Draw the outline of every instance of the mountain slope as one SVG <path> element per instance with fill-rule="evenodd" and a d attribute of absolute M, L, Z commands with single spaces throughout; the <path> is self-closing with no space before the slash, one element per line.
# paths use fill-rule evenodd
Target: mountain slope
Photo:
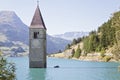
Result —
<path fill-rule="evenodd" d="M 49 35 L 47 35 L 47 53 L 57 53 L 55 52 L 63 51 L 68 43 L 71 43 L 71 41 L 60 38 L 53 37 Z"/>
<path fill-rule="evenodd" d="M 18 16 L 14 13 L 16 12 L 8 11 L 3 11 L 1 12 L 0 13 L 0 33 L 4 34 L 7 38 L 9 41 L 20 41 L 26 44 L 28 44 L 28 35 L 29 31 L 28 30 L 28 26 L 23 23 L 20 19 L 21 18 L 17 17 Z"/>

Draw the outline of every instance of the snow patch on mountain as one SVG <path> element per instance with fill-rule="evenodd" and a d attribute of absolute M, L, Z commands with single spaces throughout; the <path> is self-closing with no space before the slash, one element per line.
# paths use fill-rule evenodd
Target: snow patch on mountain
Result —
<path fill-rule="evenodd" d="M 53 35 L 55 37 L 62 38 L 67 40 L 71 40 L 76 39 L 81 37 L 86 36 L 90 33 L 88 32 L 67 32 L 63 34 Z"/>

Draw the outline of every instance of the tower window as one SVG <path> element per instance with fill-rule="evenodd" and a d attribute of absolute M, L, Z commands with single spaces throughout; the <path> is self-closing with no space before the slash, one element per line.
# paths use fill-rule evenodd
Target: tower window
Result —
<path fill-rule="evenodd" d="M 39 32 L 34 32 L 34 39 L 37 39 L 38 38 Z"/>

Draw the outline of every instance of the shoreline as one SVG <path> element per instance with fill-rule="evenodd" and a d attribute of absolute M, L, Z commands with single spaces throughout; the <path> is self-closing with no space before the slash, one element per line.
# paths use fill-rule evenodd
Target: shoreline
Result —
<path fill-rule="evenodd" d="M 52 54 L 47 57 L 51 57 L 60 58 L 67 59 L 71 59 L 76 60 L 80 61 L 78 60 L 82 61 L 86 61 L 99 62 L 120 62 L 116 60 L 112 57 L 111 55 L 110 60 L 106 60 L 106 57 L 101 58 L 103 57 L 99 56 L 100 55 L 95 55 L 83 56 L 78 57 L 80 58 L 71 57 L 73 58 L 68 57 L 63 53 L 59 53 L 57 54 Z M 108 57 L 108 56 L 107 55 L 107 57 Z"/>

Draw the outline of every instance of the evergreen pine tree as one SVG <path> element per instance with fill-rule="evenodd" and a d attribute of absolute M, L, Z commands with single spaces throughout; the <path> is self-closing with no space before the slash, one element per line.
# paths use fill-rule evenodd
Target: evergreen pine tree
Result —
<path fill-rule="evenodd" d="M 71 57 L 73 57 L 75 53 L 75 50 L 73 48 L 71 54 L 72 54 Z"/>
<path fill-rule="evenodd" d="M 71 44 L 73 45 L 77 44 L 77 40 L 75 39 L 74 38 Z"/>
<path fill-rule="evenodd" d="M 81 50 L 79 44 L 78 47 L 74 55 L 75 58 L 79 58 L 81 55 Z"/>

